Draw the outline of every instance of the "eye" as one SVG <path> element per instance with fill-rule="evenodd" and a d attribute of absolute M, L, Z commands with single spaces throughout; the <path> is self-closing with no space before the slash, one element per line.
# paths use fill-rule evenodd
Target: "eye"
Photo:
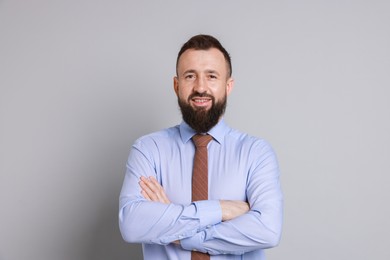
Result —
<path fill-rule="evenodd" d="M 185 74 L 185 79 L 190 79 L 188 80 L 193 79 L 195 78 L 195 75 L 193 74 L 187 74 L 186 76 Z"/>
<path fill-rule="evenodd" d="M 209 78 L 213 79 L 217 79 L 217 76 L 212 74 L 208 76 L 210 77 Z"/>

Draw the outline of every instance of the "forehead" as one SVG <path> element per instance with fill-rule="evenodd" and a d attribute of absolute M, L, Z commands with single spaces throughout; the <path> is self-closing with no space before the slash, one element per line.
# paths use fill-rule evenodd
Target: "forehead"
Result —
<path fill-rule="evenodd" d="M 215 48 L 212 48 L 207 50 L 201 50 L 189 49 L 184 52 L 180 57 L 178 63 L 178 68 L 179 72 L 183 72 L 189 70 L 197 70 L 195 71 L 210 70 L 210 69 L 219 71 L 222 73 L 227 73 L 227 63 L 221 51 Z"/>

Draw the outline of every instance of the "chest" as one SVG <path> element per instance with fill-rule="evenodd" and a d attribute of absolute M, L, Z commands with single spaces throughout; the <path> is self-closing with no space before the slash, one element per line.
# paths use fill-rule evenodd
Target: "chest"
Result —
<path fill-rule="evenodd" d="M 246 191 L 247 181 L 251 163 L 246 155 L 237 149 L 222 149 L 217 146 L 210 146 L 208 152 L 208 191 L 209 199 L 242 200 L 246 200 Z M 175 203 L 183 204 L 187 204 L 191 202 L 192 181 L 194 153 L 193 147 L 187 147 L 189 148 L 173 150 L 171 153 L 165 153 L 160 155 L 160 161 L 158 167 L 156 167 L 156 173 L 170 200 Z"/>

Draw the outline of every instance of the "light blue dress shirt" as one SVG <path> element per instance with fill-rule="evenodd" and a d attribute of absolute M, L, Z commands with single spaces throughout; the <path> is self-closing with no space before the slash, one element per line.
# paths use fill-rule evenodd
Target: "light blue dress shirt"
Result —
<path fill-rule="evenodd" d="M 126 172 L 120 196 L 119 225 L 124 240 L 133 243 L 143 243 L 144 260 L 191 260 L 191 250 L 208 252 L 213 260 L 250 259 L 265 260 L 264 249 L 276 246 L 279 242 L 282 228 L 282 207 L 283 202 L 279 179 L 279 170 L 275 153 L 265 140 L 250 136 L 228 127 L 223 119 L 208 132 L 213 138 L 208 147 L 209 200 L 205 201 L 191 202 L 191 181 L 195 148 L 191 138 L 196 133 L 186 123 L 144 136 L 137 140 L 132 148 L 128 159 Z M 154 176 L 163 187 L 172 204 L 166 204 L 148 201 L 142 196 L 139 181 L 141 176 Z M 250 211 L 232 220 L 223 222 L 219 200 L 236 200 L 247 201 L 250 205 Z M 180 240 L 180 245 L 171 242 Z"/>

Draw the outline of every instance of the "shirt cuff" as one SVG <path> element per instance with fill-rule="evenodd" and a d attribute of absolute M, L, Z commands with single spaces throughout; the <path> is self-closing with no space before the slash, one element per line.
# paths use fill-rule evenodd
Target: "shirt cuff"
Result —
<path fill-rule="evenodd" d="M 201 231 L 203 232 L 200 232 L 191 237 L 190 237 L 180 240 L 180 244 L 183 249 L 190 251 L 197 251 L 205 253 L 207 253 L 203 248 L 202 246 L 201 246 L 204 240 L 205 236 L 205 231 Z"/>
<path fill-rule="evenodd" d="M 219 200 L 205 200 L 201 201 L 198 201 L 194 202 L 194 204 L 196 208 L 196 215 L 199 219 L 200 220 L 200 224 L 199 231 L 204 229 L 205 228 L 209 228 L 213 225 L 220 223 L 222 220 L 222 211 Z"/>

